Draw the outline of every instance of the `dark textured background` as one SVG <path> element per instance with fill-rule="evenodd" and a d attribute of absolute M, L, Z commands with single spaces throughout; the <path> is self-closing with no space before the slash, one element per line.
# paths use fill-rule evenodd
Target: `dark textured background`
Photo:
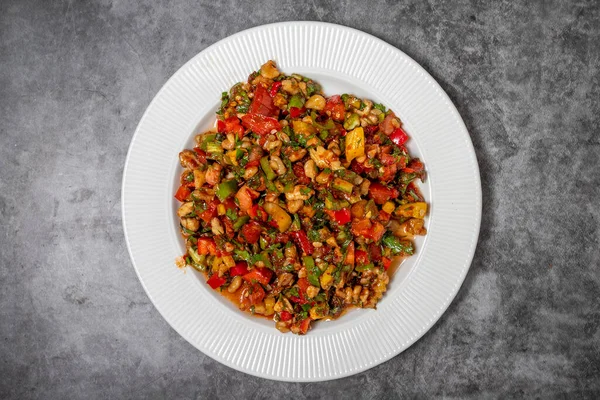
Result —
<path fill-rule="evenodd" d="M 408 2 L 314 2 L 282 1 L 237 3 L 233 1 L 104 1 L 0 1 L 0 398 L 256 397 L 303 399 L 345 395 L 361 398 L 400 396 L 435 397 L 600 397 L 600 260 L 599 239 L 600 197 L 600 71 L 600 2 L 550 2 L 501 1 L 483 5 L 476 1 Z M 235 32 L 265 23 L 289 20 L 322 20 L 355 27 L 395 45 L 428 69 L 455 102 L 470 132 L 480 164 L 483 189 L 483 218 L 478 248 L 469 274 L 454 303 L 430 332 L 404 353 L 360 375 L 321 384 L 292 384 L 261 380 L 222 366 L 196 350 L 173 331 L 151 305 L 135 275 L 125 247 L 120 214 L 120 186 L 126 151 L 137 123 L 155 93 L 182 64 L 209 45 Z"/>

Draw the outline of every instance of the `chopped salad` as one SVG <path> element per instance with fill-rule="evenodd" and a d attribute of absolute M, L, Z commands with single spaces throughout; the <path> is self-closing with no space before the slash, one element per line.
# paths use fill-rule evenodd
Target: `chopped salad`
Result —
<path fill-rule="evenodd" d="M 387 288 L 389 280 L 388 270 L 395 259 L 412 255 L 415 251 L 412 237 L 426 234 L 424 222 L 428 207 L 416 183 L 427 178 L 423 163 L 410 155 L 404 145 L 409 138 L 397 116 L 383 105 L 348 94 L 325 96 L 318 82 L 297 74 L 286 75 L 279 71 L 274 61 L 268 61 L 245 82 L 237 84 L 222 94 L 215 129 L 195 136 L 195 148 L 183 150 L 178 156 L 183 170 L 175 198 L 182 203 L 177 212 L 187 252 L 176 261 L 180 267 L 190 266 L 205 274 L 208 285 L 236 302 L 241 310 L 273 319 L 280 332 L 307 333 L 312 321 L 337 318 L 349 307 L 375 308 Z"/>

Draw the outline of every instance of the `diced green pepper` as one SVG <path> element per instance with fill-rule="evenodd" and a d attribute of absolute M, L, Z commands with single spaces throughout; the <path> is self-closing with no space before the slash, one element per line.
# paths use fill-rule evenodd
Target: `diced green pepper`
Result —
<path fill-rule="evenodd" d="M 354 113 L 351 113 L 345 120 L 343 126 L 346 131 L 351 130 L 355 128 L 360 125 L 360 118 L 358 114 Z"/>
<path fill-rule="evenodd" d="M 307 279 L 312 286 L 320 287 L 319 278 L 322 272 L 316 265 L 313 258 L 310 256 L 303 256 L 303 263 L 307 271 Z"/>
<path fill-rule="evenodd" d="M 206 152 L 210 154 L 222 154 L 224 151 L 222 147 L 221 148 L 221 143 L 216 141 L 209 141 L 211 142 L 206 142 Z"/>
<path fill-rule="evenodd" d="M 269 162 L 268 156 L 264 156 L 266 157 L 261 158 L 260 163 L 261 167 L 263 170 L 266 176 L 267 180 L 271 181 L 275 179 L 276 175 L 272 168 L 270 167 Z"/>
<path fill-rule="evenodd" d="M 233 180 L 224 181 L 217 185 L 216 191 L 216 195 L 219 199 L 221 201 L 227 200 L 226 199 L 237 191 L 237 182 L 235 179 L 231 179 Z"/>
<path fill-rule="evenodd" d="M 301 108 L 304 106 L 305 100 L 301 95 L 297 94 L 291 97 L 288 103 L 288 109 L 293 108 L 291 107 Z"/>
<path fill-rule="evenodd" d="M 238 218 L 233 225 L 234 232 L 235 231 L 237 231 L 243 227 L 243 225 L 247 223 L 250 219 L 250 217 L 248 216 L 242 216 Z"/>
<path fill-rule="evenodd" d="M 360 272 L 362 272 L 373 269 L 374 267 L 373 263 L 369 263 L 369 264 L 362 265 L 358 265 L 355 267 L 355 271 Z"/>
<path fill-rule="evenodd" d="M 353 188 L 353 184 L 344 180 L 339 178 L 335 178 L 333 181 L 332 186 L 334 189 L 342 191 L 346 193 L 352 193 Z"/>

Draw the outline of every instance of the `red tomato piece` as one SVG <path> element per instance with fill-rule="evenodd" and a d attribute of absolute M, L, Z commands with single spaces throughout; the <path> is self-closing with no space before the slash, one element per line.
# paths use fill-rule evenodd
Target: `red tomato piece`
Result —
<path fill-rule="evenodd" d="M 284 310 L 280 312 L 280 320 L 286 322 L 292 319 L 292 314 L 289 312 Z"/>
<path fill-rule="evenodd" d="M 310 318 L 305 318 L 300 324 L 300 333 L 305 335 L 310 328 L 310 322 L 311 322 Z"/>
<path fill-rule="evenodd" d="M 240 123 L 240 120 L 235 116 L 234 116 L 227 118 L 224 122 L 225 126 L 224 131 L 224 133 L 232 133 L 237 134 L 240 138 L 244 136 L 245 130 Z"/>
<path fill-rule="evenodd" d="M 303 163 L 302 162 L 298 162 L 298 163 L 293 164 L 293 171 L 294 175 L 298 178 L 298 183 L 301 184 L 306 185 L 310 183 L 311 179 L 306 176 Z"/>
<path fill-rule="evenodd" d="M 191 193 L 191 192 L 187 187 L 182 185 L 182 186 L 179 187 L 174 197 L 181 202 L 185 201 L 187 198 Z"/>
<path fill-rule="evenodd" d="M 258 85 L 255 90 L 253 100 L 251 104 L 249 109 L 249 113 L 255 114 L 259 114 L 265 116 L 278 116 L 279 108 L 273 104 L 273 100 L 268 91 L 262 86 Z"/>
<path fill-rule="evenodd" d="M 389 188 L 379 183 L 375 182 L 370 185 L 369 189 L 369 193 L 376 204 L 383 204 L 387 201 L 393 198 L 397 198 L 399 196 L 399 192 L 397 189 Z"/>
<path fill-rule="evenodd" d="M 207 206 L 206 210 L 200 213 L 199 216 L 204 222 L 209 223 L 211 222 L 212 218 L 216 217 L 217 215 L 217 205 L 220 203 L 214 199 L 213 201 L 209 202 Z"/>
<path fill-rule="evenodd" d="M 254 282 L 252 281 L 258 282 L 264 285 L 268 285 L 272 277 L 273 273 L 270 269 L 266 268 L 256 267 L 242 277 L 245 281 L 250 282 Z"/>
<path fill-rule="evenodd" d="M 300 290 L 302 294 L 306 293 L 307 289 L 310 285 L 310 284 L 307 279 L 308 278 L 301 278 L 299 279 L 298 279 L 297 283 Z"/>
<path fill-rule="evenodd" d="M 261 226 L 258 222 L 254 221 L 250 221 L 244 225 L 241 230 L 241 234 L 247 243 L 253 244 L 259 241 L 261 231 Z"/>
<path fill-rule="evenodd" d="M 266 294 L 264 289 L 260 284 L 256 283 L 255 282 L 252 286 L 252 292 L 249 294 L 248 298 L 249 300 L 251 305 L 255 305 L 259 303 L 264 299 L 265 295 Z"/>
<path fill-rule="evenodd" d="M 343 208 L 343 209 L 336 211 L 334 211 L 334 216 L 335 220 L 338 224 L 343 225 L 351 221 L 351 214 L 349 209 L 347 208 Z"/>
<path fill-rule="evenodd" d="M 355 251 L 355 259 L 356 263 L 358 266 L 362 266 L 366 265 L 370 263 L 369 257 L 367 252 L 363 250 L 358 249 L 356 250 Z"/>
<path fill-rule="evenodd" d="M 265 135 L 269 134 L 273 130 L 280 130 L 281 126 L 278 120 L 274 118 L 266 116 L 256 113 L 250 113 L 242 116 L 242 122 L 243 126 L 260 135 Z"/>
<path fill-rule="evenodd" d="M 205 237 L 200 237 L 197 242 L 198 254 L 203 255 L 211 255 L 216 256 L 217 254 L 217 248 L 214 239 Z"/>

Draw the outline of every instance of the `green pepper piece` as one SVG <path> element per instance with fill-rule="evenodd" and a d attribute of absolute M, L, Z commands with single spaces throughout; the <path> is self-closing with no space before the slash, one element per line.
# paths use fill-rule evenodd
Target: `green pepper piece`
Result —
<path fill-rule="evenodd" d="M 261 158 L 260 163 L 261 167 L 263 170 L 266 176 L 267 180 L 271 181 L 275 179 L 276 175 L 272 168 L 270 167 L 269 163 L 268 156 L 264 156 L 266 157 Z"/>
<path fill-rule="evenodd" d="M 233 180 L 224 181 L 217 185 L 216 191 L 216 195 L 219 199 L 221 202 L 225 200 L 230 196 L 236 192 L 237 188 L 237 182 L 235 179 L 231 179 Z"/>
<path fill-rule="evenodd" d="M 297 94 L 294 94 L 290 99 L 288 103 L 288 109 L 293 108 L 291 107 L 301 108 L 304 106 L 305 100 L 301 95 Z"/>
<path fill-rule="evenodd" d="M 224 151 L 222 147 L 221 148 L 221 143 L 216 141 L 210 141 L 205 143 L 205 148 L 207 153 L 212 154 L 222 154 Z"/>
<path fill-rule="evenodd" d="M 358 114 L 354 113 L 351 114 L 346 118 L 343 125 L 344 129 L 348 131 L 353 129 L 360 125 L 360 118 Z"/>
<path fill-rule="evenodd" d="M 369 264 L 362 265 L 358 265 L 355 267 L 355 271 L 360 272 L 362 272 L 373 269 L 374 267 L 373 263 L 369 263 Z"/>
<path fill-rule="evenodd" d="M 234 232 L 235 231 L 237 231 L 242 228 L 243 225 L 247 223 L 250 219 L 250 217 L 248 216 L 242 216 L 238 218 L 233 225 Z"/>
<path fill-rule="evenodd" d="M 335 178 L 332 183 L 332 186 L 334 189 L 342 191 L 346 193 L 352 193 L 353 188 L 353 184 L 349 182 L 339 178 Z"/>
<path fill-rule="evenodd" d="M 322 272 L 316 265 L 313 258 L 310 256 L 303 256 L 303 262 L 305 267 L 307 271 L 307 278 L 309 282 L 312 286 L 320 287 L 319 278 Z"/>

